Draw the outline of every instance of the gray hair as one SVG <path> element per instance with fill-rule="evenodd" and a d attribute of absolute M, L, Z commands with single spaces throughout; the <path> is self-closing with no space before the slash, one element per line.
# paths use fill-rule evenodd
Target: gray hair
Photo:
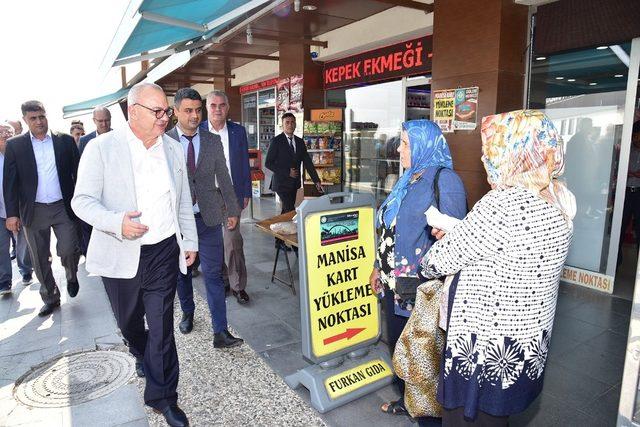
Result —
<path fill-rule="evenodd" d="M 214 97 L 222 97 L 228 106 L 229 102 L 228 97 L 224 91 L 218 90 L 212 90 L 207 96 L 207 105 L 213 98 Z"/>
<path fill-rule="evenodd" d="M 129 91 L 127 98 L 127 102 L 129 106 L 137 103 L 140 99 L 141 93 L 148 89 L 153 89 L 161 92 L 164 94 L 162 87 L 154 83 L 145 82 L 141 82 L 134 85 Z"/>
<path fill-rule="evenodd" d="M 108 108 L 103 106 L 98 106 L 94 108 L 92 116 L 94 119 L 96 115 L 96 113 L 103 112 L 107 114 L 109 118 L 111 118 L 111 114 Z"/>

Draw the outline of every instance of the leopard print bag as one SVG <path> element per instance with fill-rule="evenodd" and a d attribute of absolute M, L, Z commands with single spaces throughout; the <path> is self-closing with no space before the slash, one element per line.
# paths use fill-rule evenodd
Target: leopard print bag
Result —
<path fill-rule="evenodd" d="M 445 334 L 439 327 L 439 318 L 441 294 L 444 286 L 442 280 L 434 279 L 421 284 L 417 289 L 415 305 L 409 319 L 400 336 L 395 348 L 393 358 L 393 364 L 396 375 L 405 381 L 405 390 L 404 399 L 405 405 L 412 417 L 441 417 L 442 409 L 436 398 L 441 359 L 445 343 Z"/>

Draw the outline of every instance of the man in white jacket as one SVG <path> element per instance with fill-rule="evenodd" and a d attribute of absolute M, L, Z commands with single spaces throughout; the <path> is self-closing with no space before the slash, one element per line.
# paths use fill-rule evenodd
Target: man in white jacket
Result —
<path fill-rule="evenodd" d="M 169 426 L 187 426 L 189 422 L 183 411 L 177 406 L 178 360 L 173 331 L 173 306 L 178 270 L 184 273 L 195 258 L 198 244 L 184 154 L 180 144 L 163 134 L 173 111 L 169 108 L 165 94 L 159 86 L 142 82 L 131 89 L 128 96 L 128 126 L 99 136 L 86 147 L 81 160 L 72 207 L 77 216 L 92 226 L 93 230 L 87 252 L 86 268 L 89 272 L 102 276 L 117 323 L 136 361 L 137 375 L 146 376 L 145 403 L 163 414 Z M 150 329 L 145 333 L 144 315 Z"/>

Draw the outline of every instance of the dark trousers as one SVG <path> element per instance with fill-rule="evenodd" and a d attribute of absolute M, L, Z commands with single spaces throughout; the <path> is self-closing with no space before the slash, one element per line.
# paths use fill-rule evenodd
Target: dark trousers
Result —
<path fill-rule="evenodd" d="M 214 333 L 220 333 L 228 328 L 226 310 L 225 287 L 222 274 L 224 259 L 224 245 L 221 225 L 210 227 L 205 224 L 201 217 L 197 215 L 196 220 L 199 256 L 207 294 L 207 300 L 212 320 Z M 191 268 L 185 276 L 178 272 L 177 287 L 181 308 L 184 313 L 193 313 L 195 309 L 193 297 L 193 292 Z"/>
<path fill-rule="evenodd" d="M 86 256 L 89 242 L 91 237 L 92 227 L 91 225 L 83 221 L 79 220 L 80 240 L 80 250 L 82 255 Z"/>
<path fill-rule="evenodd" d="M 60 293 L 55 281 L 51 268 L 50 248 L 52 228 L 57 240 L 56 251 L 65 270 L 67 282 L 72 281 L 77 282 L 77 273 L 79 256 L 77 223 L 67 215 L 64 203 L 60 201 L 49 204 L 35 203 L 34 207 L 33 218 L 30 225 L 24 227 L 25 234 L 31 254 L 31 260 L 37 277 L 40 283 L 40 294 L 44 302 L 48 304 L 57 303 L 60 299 Z"/>
<path fill-rule="evenodd" d="M 174 235 L 154 245 L 142 245 L 141 250 L 138 271 L 132 279 L 102 277 L 115 318 L 132 355 L 138 359 L 143 359 L 146 384 L 144 394 L 145 403 L 153 408 L 161 410 L 166 407 L 177 403 L 177 389 L 179 374 L 178 357 L 174 338 L 173 309 L 176 287 L 175 277 L 178 273 L 180 250 Z M 145 331 L 144 316 L 150 329 Z"/>
<path fill-rule="evenodd" d="M 278 191 L 277 194 L 280 199 L 282 204 L 282 208 L 281 213 L 282 214 L 295 210 L 295 203 L 296 199 L 297 189 L 282 191 Z"/>
<path fill-rule="evenodd" d="M 31 275 L 33 271 L 32 263 L 28 245 L 24 232 L 24 228 L 21 228 L 19 232 L 15 235 L 15 239 L 13 233 L 8 231 L 14 239 L 14 246 L 16 253 L 16 259 L 19 271 L 22 276 Z"/>

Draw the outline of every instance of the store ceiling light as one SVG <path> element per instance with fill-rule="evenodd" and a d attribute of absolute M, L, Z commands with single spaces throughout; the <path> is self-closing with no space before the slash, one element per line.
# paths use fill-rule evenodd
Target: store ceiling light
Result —
<path fill-rule="evenodd" d="M 591 86 L 594 86 L 598 84 L 596 82 L 592 82 L 588 84 Z"/>
<path fill-rule="evenodd" d="M 309 11 L 313 11 L 317 10 L 317 7 L 314 5 L 306 5 L 301 8 L 304 10 Z"/>
<path fill-rule="evenodd" d="M 564 77 L 560 76 L 555 78 L 557 80 L 564 80 Z"/>
<path fill-rule="evenodd" d="M 624 75 L 622 74 L 617 74 L 613 77 L 620 78 L 624 77 Z"/>
<path fill-rule="evenodd" d="M 246 40 L 249 45 L 253 44 L 253 39 L 252 30 L 250 25 L 248 25 L 246 31 Z"/>
<path fill-rule="evenodd" d="M 538 61 L 542 61 L 546 59 L 548 59 L 544 56 L 539 56 L 535 58 Z"/>
<path fill-rule="evenodd" d="M 299 12 L 301 7 L 301 0 L 294 0 L 294 8 L 295 12 Z"/>
<path fill-rule="evenodd" d="M 569 82 L 574 82 L 577 80 L 575 79 L 571 78 L 566 80 Z"/>
<path fill-rule="evenodd" d="M 604 50 L 608 48 L 608 46 L 599 46 L 595 49 L 600 50 Z"/>

